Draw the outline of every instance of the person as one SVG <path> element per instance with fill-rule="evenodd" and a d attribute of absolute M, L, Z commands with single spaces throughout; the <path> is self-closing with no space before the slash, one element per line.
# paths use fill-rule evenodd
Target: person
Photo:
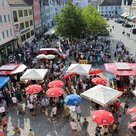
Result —
<path fill-rule="evenodd" d="M 31 129 L 29 129 L 29 132 L 27 136 L 35 136 L 33 130 Z"/>
<path fill-rule="evenodd" d="M 81 109 L 79 105 L 76 105 L 75 107 L 75 111 L 77 115 L 77 120 L 80 121 L 81 115 Z"/>
<path fill-rule="evenodd" d="M 56 108 L 55 104 L 52 105 L 51 118 L 53 118 L 53 120 L 56 120 L 57 112 L 57 106 Z"/>
<path fill-rule="evenodd" d="M 130 102 L 128 98 L 126 98 L 125 100 L 124 111 L 124 115 L 129 107 Z"/>
<path fill-rule="evenodd" d="M 122 119 L 121 115 L 119 115 L 118 120 L 118 129 L 120 130 Z"/>
<path fill-rule="evenodd" d="M 15 96 L 15 94 L 12 98 L 12 100 L 14 108 L 16 108 L 18 100 L 17 99 Z"/>
<path fill-rule="evenodd" d="M 89 123 L 85 117 L 84 120 L 84 121 L 82 125 L 83 133 L 84 136 L 87 136 L 88 132 L 87 131 Z"/>
<path fill-rule="evenodd" d="M 32 117 L 34 113 L 34 106 L 30 101 L 27 106 L 29 109 L 29 113 Z"/>
<path fill-rule="evenodd" d="M 78 136 L 77 125 L 74 119 L 72 119 L 71 123 L 70 121 L 70 126 L 72 130 L 72 136 L 74 136 L 76 133 L 76 136 Z"/>

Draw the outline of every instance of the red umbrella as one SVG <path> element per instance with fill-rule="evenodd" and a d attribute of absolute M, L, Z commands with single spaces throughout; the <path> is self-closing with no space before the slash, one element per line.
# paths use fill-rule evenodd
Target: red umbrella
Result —
<path fill-rule="evenodd" d="M 25 89 L 26 93 L 30 93 L 30 94 L 34 93 L 38 93 L 42 90 L 44 89 L 40 86 L 42 85 L 32 84 L 34 85 L 30 85 Z"/>
<path fill-rule="evenodd" d="M 107 80 L 103 78 L 99 77 L 95 77 L 97 78 L 93 78 L 92 81 L 94 84 L 101 84 L 106 85 L 107 84 Z"/>
<path fill-rule="evenodd" d="M 63 77 L 65 79 L 76 75 L 78 73 L 72 72 L 68 72 L 70 73 L 66 73 Z"/>
<path fill-rule="evenodd" d="M 128 128 L 132 128 L 136 126 L 136 122 L 134 122 L 130 124 L 129 123 Z"/>
<path fill-rule="evenodd" d="M 51 88 L 46 91 L 46 95 L 49 97 L 58 97 L 64 94 L 64 90 L 61 88 Z"/>
<path fill-rule="evenodd" d="M 103 110 L 97 110 L 99 111 L 95 111 L 91 114 L 92 118 L 93 121 L 100 125 L 109 125 L 114 122 L 114 118 L 111 112 L 110 112 Z"/>
<path fill-rule="evenodd" d="M 126 111 L 127 114 L 134 113 L 136 112 L 136 106 L 135 106 L 131 108 Z"/>
<path fill-rule="evenodd" d="M 61 87 L 65 84 L 60 80 L 55 80 L 53 81 L 48 84 L 49 89 L 50 88 L 59 87 Z"/>
<path fill-rule="evenodd" d="M 103 72 L 103 70 L 101 69 L 95 69 L 91 71 L 90 70 L 89 74 L 98 74 Z"/>

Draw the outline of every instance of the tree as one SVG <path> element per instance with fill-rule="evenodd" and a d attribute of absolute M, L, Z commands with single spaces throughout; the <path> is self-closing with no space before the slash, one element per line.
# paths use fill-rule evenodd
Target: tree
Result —
<path fill-rule="evenodd" d="M 83 15 L 82 17 L 82 9 L 77 6 L 76 6 L 70 1 L 68 1 L 67 5 L 61 10 L 60 14 L 56 15 L 55 19 L 56 23 L 55 30 L 56 28 L 56 34 L 57 32 L 60 36 L 68 38 L 79 38 L 85 27 Z"/>
<path fill-rule="evenodd" d="M 95 8 L 96 7 L 91 6 L 93 5 L 89 5 L 85 7 L 84 7 L 82 11 L 84 19 L 84 21 L 86 25 L 86 32 L 91 33 L 89 34 L 95 35 L 99 33 L 103 32 L 103 30 L 106 30 L 107 24 L 106 20 L 103 18 Z"/>

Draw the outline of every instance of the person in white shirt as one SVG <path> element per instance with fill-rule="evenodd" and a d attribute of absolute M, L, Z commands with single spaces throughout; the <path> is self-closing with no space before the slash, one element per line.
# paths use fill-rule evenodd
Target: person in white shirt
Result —
<path fill-rule="evenodd" d="M 81 109 L 79 105 L 76 105 L 75 107 L 75 111 L 77 115 L 77 120 L 80 121 L 81 115 Z"/>
<path fill-rule="evenodd" d="M 17 106 L 17 101 L 18 103 L 17 97 L 16 99 L 15 94 L 12 98 L 12 100 L 14 108 Z"/>
<path fill-rule="evenodd" d="M 56 120 L 57 114 L 57 108 L 53 103 L 51 113 L 51 119 Z"/>
<path fill-rule="evenodd" d="M 29 109 L 29 113 L 32 117 L 34 113 L 34 106 L 30 101 L 27 106 Z"/>
<path fill-rule="evenodd" d="M 70 122 L 70 126 L 72 131 L 72 136 L 74 136 L 74 135 L 78 136 L 78 130 L 77 132 L 78 127 L 74 119 Z"/>

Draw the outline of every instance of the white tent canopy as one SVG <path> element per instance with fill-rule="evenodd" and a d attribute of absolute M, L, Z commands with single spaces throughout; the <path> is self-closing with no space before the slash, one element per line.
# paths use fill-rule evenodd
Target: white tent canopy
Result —
<path fill-rule="evenodd" d="M 11 74 L 17 74 L 23 72 L 27 67 L 27 66 L 23 64 L 19 64 L 19 65 L 16 69 L 11 72 Z"/>
<path fill-rule="evenodd" d="M 133 91 L 132 92 L 136 97 L 136 90 L 135 90 Z"/>
<path fill-rule="evenodd" d="M 48 71 L 48 69 L 27 69 L 27 71 L 21 76 L 20 80 L 43 80 Z"/>
<path fill-rule="evenodd" d="M 116 90 L 109 87 L 107 87 L 102 85 L 98 85 L 82 93 L 81 96 L 85 98 L 94 102 L 103 106 L 108 104 L 109 103 L 115 100 L 120 96 L 122 95 L 122 92 Z"/>
<path fill-rule="evenodd" d="M 70 72 L 74 72 L 80 75 L 87 75 L 91 69 L 92 65 L 88 64 L 71 64 L 67 71 L 66 72 L 66 73 Z"/>

